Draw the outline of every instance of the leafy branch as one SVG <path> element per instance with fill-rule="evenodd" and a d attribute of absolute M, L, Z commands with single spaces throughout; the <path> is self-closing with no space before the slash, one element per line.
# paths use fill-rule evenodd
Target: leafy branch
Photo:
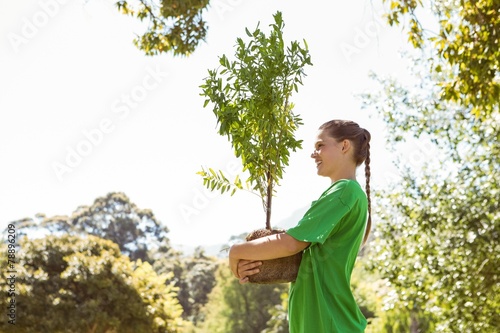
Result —
<path fill-rule="evenodd" d="M 207 31 L 207 26 L 202 15 L 208 6 L 210 0 L 139 0 L 137 6 L 130 5 L 129 1 L 116 1 L 116 8 L 123 14 L 135 17 L 142 21 L 147 21 L 149 24 L 147 31 L 134 39 L 134 44 L 147 55 L 156 55 L 171 52 L 176 56 L 186 56 L 194 52 L 199 43 L 205 39 Z"/>

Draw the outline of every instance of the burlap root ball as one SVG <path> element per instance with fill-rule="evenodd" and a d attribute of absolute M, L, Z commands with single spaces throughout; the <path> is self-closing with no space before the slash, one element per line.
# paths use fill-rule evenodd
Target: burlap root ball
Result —
<path fill-rule="evenodd" d="M 297 253 L 297 254 L 287 257 L 269 260 L 264 260 L 262 265 L 259 267 L 260 272 L 249 277 L 249 282 L 259 284 L 263 284 L 286 283 L 295 281 L 297 276 L 302 256 L 302 252 Z M 246 238 L 246 241 L 248 241 L 274 234 L 284 233 L 286 231 L 282 229 L 258 229 L 249 234 Z"/>

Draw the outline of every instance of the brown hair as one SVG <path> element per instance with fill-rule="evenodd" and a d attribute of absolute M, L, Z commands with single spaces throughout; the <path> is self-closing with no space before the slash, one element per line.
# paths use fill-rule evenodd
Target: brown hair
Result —
<path fill-rule="evenodd" d="M 365 172 L 366 182 L 365 189 L 368 201 L 368 219 L 365 233 L 363 241 L 363 244 L 365 244 L 369 236 L 371 228 L 371 209 L 370 186 L 370 143 L 371 135 L 367 130 L 362 128 L 355 122 L 346 120 L 332 120 L 321 125 L 319 129 L 327 131 L 329 136 L 339 141 L 348 140 L 351 142 L 354 147 L 354 155 L 356 166 L 360 166 L 364 161 L 365 165 Z"/>

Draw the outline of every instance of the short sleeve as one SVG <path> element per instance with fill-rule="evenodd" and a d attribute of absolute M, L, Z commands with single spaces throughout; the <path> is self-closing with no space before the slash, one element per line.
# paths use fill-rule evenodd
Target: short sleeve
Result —
<path fill-rule="evenodd" d="M 299 240 L 314 243 L 324 243 L 328 237 L 338 229 L 339 225 L 343 218 L 351 209 L 352 205 L 349 201 L 349 196 L 345 197 L 346 188 L 349 183 L 344 182 L 332 185 L 317 201 L 313 202 L 310 208 L 296 226 L 287 230 L 287 234 Z"/>

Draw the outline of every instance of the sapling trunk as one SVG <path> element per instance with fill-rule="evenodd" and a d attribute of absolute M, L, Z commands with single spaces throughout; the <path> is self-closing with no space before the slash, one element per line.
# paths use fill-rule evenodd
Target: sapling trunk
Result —
<path fill-rule="evenodd" d="M 271 211 L 272 202 L 273 182 L 271 171 L 272 170 L 268 169 L 267 174 L 267 194 L 266 203 L 266 229 L 271 230 L 271 217 L 272 209 Z"/>

